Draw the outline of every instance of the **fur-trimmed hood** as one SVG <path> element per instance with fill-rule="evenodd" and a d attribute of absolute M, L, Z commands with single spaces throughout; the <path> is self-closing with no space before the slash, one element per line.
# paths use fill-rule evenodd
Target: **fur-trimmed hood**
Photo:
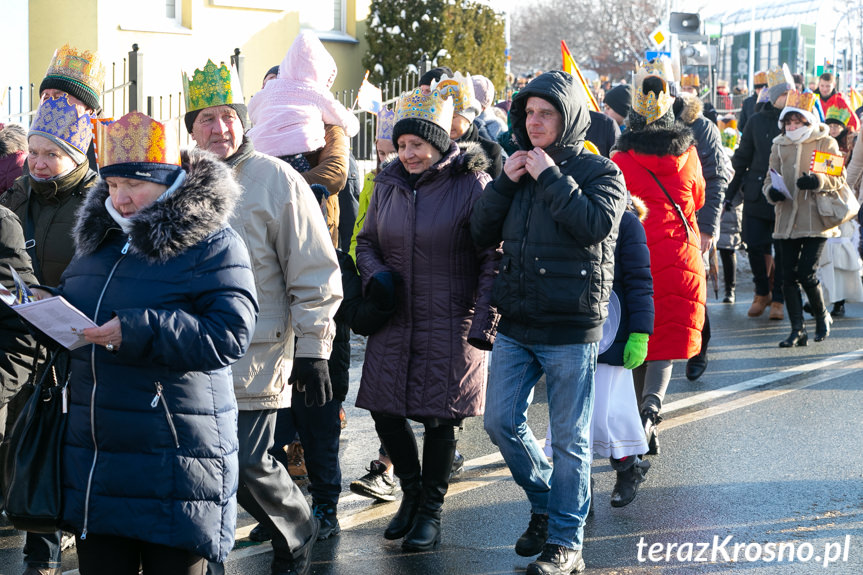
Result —
<path fill-rule="evenodd" d="M 197 147 L 181 152 L 181 163 L 187 174 L 184 182 L 175 192 L 162 201 L 152 203 L 130 218 L 133 224 L 129 237 L 131 251 L 154 263 L 167 261 L 185 251 L 213 233 L 225 227 L 242 192 L 227 166 L 214 155 Z M 88 195 L 79 212 L 73 235 L 79 255 L 87 255 L 95 252 L 110 230 L 120 228 L 105 208 L 105 200 L 109 195 L 107 183 L 101 178 Z"/>
<path fill-rule="evenodd" d="M 643 222 L 647 216 L 648 210 L 646 205 L 642 199 L 636 196 L 629 194 L 629 202 L 626 209 L 628 209 L 636 214 L 641 222 Z"/>
<path fill-rule="evenodd" d="M 704 108 L 703 100 L 692 94 L 684 92 L 678 94 L 673 105 L 674 113 L 678 121 L 683 123 L 684 125 L 689 126 L 699 118 L 703 114 Z"/>
<path fill-rule="evenodd" d="M 660 129 L 649 127 L 639 131 L 629 130 L 620 135 L 615 145 L 615 150 L 620 152 L 633 151 L 644 155 L 665 156 L 679 156 L 686 152 L 691 146 L 695 145 L 694 135 L 688 127 L 676 123 L 672 129 Z"/>

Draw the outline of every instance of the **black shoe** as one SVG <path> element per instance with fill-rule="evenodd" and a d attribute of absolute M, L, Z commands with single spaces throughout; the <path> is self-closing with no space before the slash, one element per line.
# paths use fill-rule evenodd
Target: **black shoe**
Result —
<path fill-rule="evenodd" d="M 313 531 L 310 537 L 303 546 L 294 553 L 292 557 L 286 559 L 282 558 L 274 558 L 271 569 L 272 575 L 308 575 L 311 564 L 311 556 L 314 545 L 317 540 L 320 527 L 318 520 L 313 516 L 309 519 L 314 523 Z"/>
<path fill-rule="evenodd" d="M 832 316 L 825 310 L 824 314 L 820 317 L 816 317 L 816 327 L 814 339 L 815 342 L 821 342 L 829 336 L 830 332 L 830 326 L 832 323 Z"/>
<path fill-rule="evenodd" d="M 646 479 L 646 474 L 650 466 L 649 461 L 636 459 L 635 463 L 627 470 L 617 472 L 617 479 L 611 495 L 611 505 L 614 507 L 624 507 L 634 500 L 640 483 Z"/>
<path fill-rule="evenodd" d="M 579 573 L 585 570 L 585 565 L 581 550 L 575 550 L 554 544 L 546 544 L 543 548 L 540 557 L 534 562 L 528 565 L 527 570 L 527 575 L 561 575 L 573 573 Z"/>
<path fill-rule="evenodd" d="M 706 349 L 702 348 L 701 352 L 688 360 L 686 364 L 685 374 L 687 379 L 694 382 L 702 376 L 706 369 L 708 362 Z"/>
<path fill-rule="evenodd" d="M 656 412 L 649 409 L 645 409 L 641 411 L 641 419 L 644 428 L 649 448 L 647 455 L 656 455 L 660 454 L 660 449 L 658 441 L 658 431 L 657 426 L 662 421 L 662 417 Z"/>
<path fill-rule="evenodd" d="M 840 301 L 834 303 L 833 307 L 830 313 L 831 317 L 835 318 L 840 317 L 844 317 L 846 313 L 844 300 Z"/>
<path fill-rule="evenodd" d="M 358 479 L 350 483 L 350 490 L 354 493 L 380 501 L 394 501 L 396 497 L 397 484 L 387 471 L 387 465 L 378 460 L 371 462 L 368 469 L 369 473 Z"/>
<path fill-rule="evenodd" d="M 316 540 L 321 541 L 335 535 L 339 534 L 341 530 L 336 511 L 336 506 L 331 504 L 317 504 L 312 507 L 314 515 L 318 520 L 320 524 L 320 528 Z"/>
<path fill-rule="evenodd" d="M 270 541 L 273 537 L 272 532 L 264 525 L 260 523 L 254 527 L 249 534 L 248 539 L 255 542 L 263 542 Z"/>
<path fill-rule="evenodd" d="M 732 290 L 728 291 L 726 291 L 725 296 L 723 300 L 723 303 L 731 304 L 735 303 L 735 292 Z"/>
<path fill-rule="evenodd" d="M 807 346 L 808 339 L 808 335 L 804 327 L 802 330 L 792 330 L 791 334 L 784 340 L 779 343 L 779 347 L 784 348 L 799 346 Z"/>
<path fill-rule="evenodd" d="M 532 557 L 539 554 L 542 551 L 548 537 L 548 514 L 531 513 L 531 518 L 528 526 L 525 532 L 520 536 L 515 545 L 515 550 L 518 555 L 526 557 Z"/>
<path fill-rule="evenodd" d="M 451 481 L 463 472 L 464 468 L 465 461 L 465 457 L 457 450 L 456 450 L 451 472 L 449 477 L 449 481 Z"/>

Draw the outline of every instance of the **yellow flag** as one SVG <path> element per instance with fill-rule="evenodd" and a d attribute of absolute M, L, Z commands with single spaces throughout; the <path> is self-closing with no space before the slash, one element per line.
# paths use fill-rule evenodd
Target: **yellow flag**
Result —
<path fill-rule="evenodd" d="M 578 80 L 576 84 L 581 86 L 585 94 L 589 109 L 599 113 L 599 107 L 583 76 L 582 75 L 578 66 L 570 52 L 565 42 L 561 39 L 561 47 L 563 63 L 563 70 L 572 75 Z"/>
<path fill-rule="evenodd" d="M 852 110 L 856 110 L 862 106 L 863 106 L 863 96 L 855 89 L 852 86 L 848 91 L 848 98 L 851 105 Z"/>

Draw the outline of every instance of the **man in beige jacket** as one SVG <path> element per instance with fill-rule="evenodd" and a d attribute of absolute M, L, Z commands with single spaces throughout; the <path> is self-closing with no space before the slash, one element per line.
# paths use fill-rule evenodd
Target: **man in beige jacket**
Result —
<path fill-rule="evenodd" d="M 188 90 L 185 123 L 197 146 L 217 154 L 230 166 L 245 192 L 230 223 L 246 242 L 253 265 L 260 311 L 249 352 L 233 366 L 235 392 L 238 404 L 239 466 L 238 503 L 273 533 L 273 575 L 308 573 L 311 551 L 319 526 L 300 490 L 295 486 L 285 468 L 267 452 L 272 446 L 277 409 L 290 404 L 290 382 L 305 392 L 306 402 L 322 405 L 333 398 L 327 367 L 335 331 L 334 317 L 343 296 L 337 257 L 314 197 L 306 182 L 287 163 L 255 151 L 250 141 L 244 137 L 245 107 L 227 88 L 222 94 L 199 96 Z M 210 573 L 222 573 L 221 565 L 210 564 Z"/>

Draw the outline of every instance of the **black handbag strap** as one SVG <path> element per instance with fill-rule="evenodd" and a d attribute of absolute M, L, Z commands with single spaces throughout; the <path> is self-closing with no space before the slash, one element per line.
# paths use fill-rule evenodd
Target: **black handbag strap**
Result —
<path fill-rule="evenodd" d="M 684 225 L 687 232 L 687 242 L 690 234 L 697 239 L 697 235 L 686 218 L 681 206 L 673 200 L 656 175 L 650 170 L 645 167 L 645 169 L 652 177 L 662 191 L 673 208 L 675 212 Z"/>

